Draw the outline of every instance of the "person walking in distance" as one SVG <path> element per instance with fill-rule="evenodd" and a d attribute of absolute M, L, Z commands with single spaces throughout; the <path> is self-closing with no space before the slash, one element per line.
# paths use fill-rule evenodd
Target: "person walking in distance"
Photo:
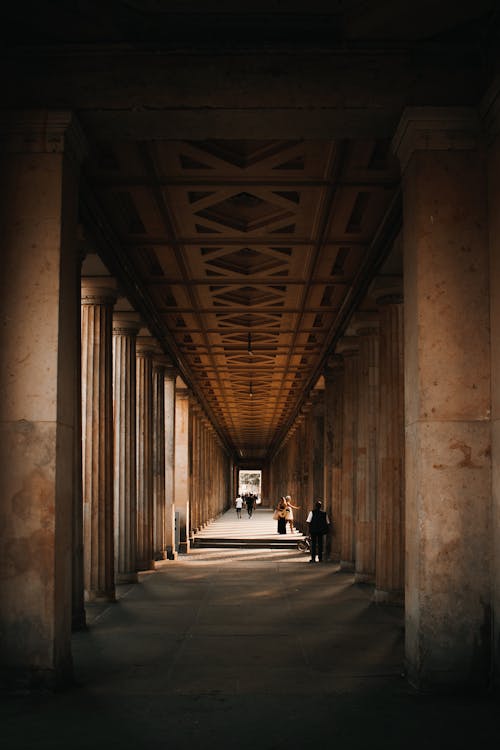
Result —
<path fill-rule="evenodd" d="M 316 500 L 314 509 L 310 511 L 306 520 L 308 524 L 311 541 L 311 558 L 309 562 L 314 563 L 317 555 L 318 561 L 322 563 L 323 555 L 323 538 L 329 529 L 330 521 L 326 512 L 322 510 L 322 501 Z"/>
<path fill-rule="evenodd" d="M 247 508 L 248 516 L 250 519 L 252 516 L 254 506 L 255 498 L 254 494 L 249 493 L 246 496 L 245 500 Z"/>
<path fill-rule="evenodd" d="M 235 501 L 236 512 L 237 518 L 241 519 L 241 512 L 243 504 L 243 500 L 241 496 L 239 494 Z"/>

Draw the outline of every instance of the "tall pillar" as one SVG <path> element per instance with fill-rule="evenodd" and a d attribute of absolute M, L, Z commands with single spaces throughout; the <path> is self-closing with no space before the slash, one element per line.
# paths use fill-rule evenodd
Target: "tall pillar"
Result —
<path fill-rule="evenodd" d="M 190 404 L 190 443 L 191 449 L 190 453 L 191 457 L 190 466 L 190 517 L 191 521 L 190 528 L 192 541 L 194 533 L 200 528 L 199 486 L 199 473 L 201 456 L 200 449 L 201 445 L 200 440 L 201 425 L 200 420 L 200 407 L 193 397 L 191 397 Z"/>
<path fill-rule="evenodd" d="M 121 584 L 137 582 L 136 561 L 136 381 L 136 338 L 140 324 L 123 313 L 116 313 L 113 317 L 113 407 L 114 429 L 114 524 L 115 582 Z"/>
<path fill-rule="evenodd" d="M 355 547 L 355 581 L 362 583 L 375 583 L 376 524 L 377 510 L 377 440 L 378 398 L 378 328 L 372 321 L 368 327 L 364 321 L 355 327 L 359 341 L 358 415 L 357 436 L 356 484 Z"/>
<path fill-rule="evenodd" d="M 137 484 L 136 529 L 136 570 L 141 571 L 154 569 L 154 512 L 153 489 L 153 404 L 152 381 L 152 364 L 154 352 L 154 347 L 150 340 L 141 337 L 137 339 L 136 352 L 136 444 L 137 448 L 136 459 Z"/>
<path fill-rule="evenodd" d="M 466 109 L 412 108 L 405 112 L 393 142 L 403 169 L 404 230 L 406 497 L 406 656 L 410 681 L 420 687 L 473 686 L 486 684 L 490 649 L 490 515 L 491 511 L 489 281 L 485 162 L 477 143 L 476 113 Z"/>
<path fill-rule="evenodd" d="M 84 279 L 82 284 L 82 440 L 84 536 L 84 573 L 85 597 L 87 601 L 115 601 L 114 571 L 113 504 L 113 422 L 112 399 L 112 313 L 117 294 L 114 290 Z"/>
<path fill-rule="evenodd" d="M 179 532 L 179 553 L 189 553 L 190 549 L 190 492 L 189 469 L 189 391 L 181 381 L 177 379 L 176 391 L 175 416 L 175 499 L 176 514 L 178 514 Z"/>
<path fill-rule="evenodd" d="M 378 478 L 376 576 L 374 598 L 377 603 L 403 604 L 404 598 L 404 401 L 403 374 L 403 314 L 402 295 L 392 294 L 378 299 L 377 303 L 380 307 L 380 382 L 378 438 Z"/>
<path fill-rule="evenodd" d="M 0 306 L 2 322 L 0 329 L 0 473 L 2 488 L 0 503 L 1 554 L 0 565 L 0 681 L 10 687 L 53 687 L 70 679 L 72 668 L 70 644 L 72 611 L 72 524 L 75 477 L 75 381 L 79 319 L 77 314 L 79 295 L 75 286 L 79 165 L 84 153 L 83 138 L 70 112 L 1 112 L 0 117 L 0 224 L 2 243 L 2 272 L 0 276 Z"/>
<path fill-rule="evenodd" d="M 341 354 L 344 362 L 344 384 L 342 418 L 342 464 L 340 514 L 340 568 L 345 571 L 354 571 L 355 551 L 355 528 L 356 501 L 357 441 L 358 383 L 359 355 L 358 342 L 353 343 L 351 339 L 345 338 L 337 347 L 337 352 Z"/>
<path fill-rule="evenodd" d="M 317 498 L 324 502 L 325 495 L 324 478 L 324 391 L 314 391 L 315 397 L 311 415 L 312 421 L 312 435 L 313 439 L 312 452 L 312 457 L 313 491 L 309 501 L 313 501 Z"/>
<path fill-rule="evenodd" d="M 324 374 L 325 386 L 324 462 L 325 470 L 325 508 L 328 512 L 331 520 L 330 557 L 340 562 L 341 540 L 340 532 L 341 502 L 342 460 L 342 424 L 343 382 L 343 358 L 337 355 L 329 358 Z"/>
<path fill-rule="evenodd" d="M 84 577 L 83 510 L 82 442 L 82 389 L 81 366 L 81 325 L 77 325 L 75 340 L 76 353 L 75 359 L 74 398 L 74 479 L 73 502 L 72 545 L 72 631 L 86 630 L 86 617 L 84 592 L 85 588 Z M 75 320 L 80 321 L 81 315 L 81 271 L 83 256 L 79 253 L 78 261 L 74 280 L 75 288 L 74 298 L 76 307 Z"/>
<path fill-rule="evenodd" d="M 153 494 L 154 516 L 154 560 L 161 560 L 166 559 L 165 536 L 165 413 L 165 390 L 164 379 L 165 369 L 164 362 L 156 357 L 153 363 Z"/>
<path fill-rule="evenodd" d="M 175 391 L 176 371 L 169 363 L 164 372 L 164 407 L 165 423 L 164 427 L 165 435 L 165 547 L 168 559 L 176 559 L 177 553 L 175 542 L 175 506 L 174 489 L 175 433 Z"/>
<path fill-rule="evenodd" d="M 486 114 L 490 140 L 488 152 L 488 188 L 490 267 L 491 271 L 490 284 L 491 302 L 490 306 L 492 394 L 492 556 L 493 632 L 492 640 L 494 651 L 494 678 L 496 686 L 500 685 L 500 96 L 498 88 L 490 93 Z"/>

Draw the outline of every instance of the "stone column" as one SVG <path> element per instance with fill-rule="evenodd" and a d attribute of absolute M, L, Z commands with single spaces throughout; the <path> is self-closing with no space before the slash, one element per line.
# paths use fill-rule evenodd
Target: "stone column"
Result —
<path fill-rule="evenodd" d="M 377 299 L 380 310 L 380 376 L 378 442 L 378 479 L 376 573 L 374 600 L 379 603 L 404 605 L 404 399 L 403 376 L 403 315 L 402 294 L 392 293 Z"/>
<path fill-rule="evenodd" d="M 488 188 L 490 267 L 491 271 L 490 284 L 491 301 L 490 305 L 492 397 L 492 527 L 493 533 L 492 554 L 493 636 L 492 634 L 495 686 L 500 685 L 500 97 L 498 87 L 490 93 L 485 105 L 490 142 L 488 152 Z"/>
<path fill-rule="evenodd" d="M 77 269 L 77 224 L 79 165 L 84 153 L 84 139 L 71 113 L 43 111 L 4 112 L 0 113 L 0 222 L 2 249 L 2 272 L 0 276 L 0 353 L 0 473 L 2 485 L 0 504 L 1 549 L 0 578 L 1 683 L 10 688 L 53 687 L 70 679 L 72 668 L 70 644 L 72 612 L 72 525 L 75 478 L 75 381 L 79 321 L 75 280 Z"/>
<path fill-rule="evenodd" d="M 175 391 L 176 371 L 170 364 L 165 367 L 164 375 L 165 437 L 165 547 L 168 559 L 176 559 L 177 555 L 175 544 L 175 501 L 174 497 L 175 449 Z"/>
<path fill-rule="evenodd" d="M 112 399 L 112 313 L 117 294 L 113 289 L 102 286 L 102 282 L 82 280 L 82 444 L 84 535 L 84 571 L 85 597 L 87 601 L 115 601 L 114 573 L 113 502 L 113 422 Z"/>
<path fill-rule="evenodd" d="M 133 583 L 138 581 L 136 569 L 136 499 L 137 495 L 136 460 L 136 337 L 141 324 L 122 313 L 116 313 L 113 317 L 113 406 L 114 428 L 114 537 L 115 559 L 115 580 L 117 584 Z"/>
<path fill-rule="evenodd" d="M 490 634 L 490 523 L 491 515 L 489 278 L 486 181 L 484 156 L 477 146 L 476 113 L 465 109 L 411 108 L 405 112 L 393 142 L 403 169 L 404 232 L 406 496 L 406 656 L 410 681 L 421 687 L 451 687 L 484 685 L 489 672 Z"/>
<path fill-rule="evenodd" d="M 312 463 L 313 485 L 313 492 L 308 501 L 313 501 L 317 498 L 324 502 L 325 495 L 324 478 L 324 391 L 315 391 L 314 401 L 312 411 L 312 434 L 313 440 Z M 306 510 L 308 503 L 302 503 L 304 513 Z"/>
<path fill-rule="evenodd" d="M 324 443 L 325 456 L 324 460 L 325 470 L 325 509 L 329 514 L 331 523 L 330 546 L 330 558 L 340 562 L 341 539 L 340 532 L 342 464 L 342 415 L 343 393 L 343 358 L 337 355 L 329 358 L 324 372 L 325 386 L 325 410 Z"/>
<path fill-rule="evenodd" d="M 200 527 L 199 486 L 200 446 L 200 407 L 192 397 L 190 403 L 190 452 L 191 456 L 190 467 L 190 517 L 191 521 L 190 525 L 191 537 L 192 542 L 193 536 Z"/>
<path fill-rule="evenodd" d="M 377 424 L 379 403 L 378 398 L 378 328 L 374 322 L 368 328 L 364 320 L 355 326 L 359 344 L 358 411 L 357 439 L 356 480 L 355 550 L 355 581 L 362 583 L 375 583 L 376 524 L 377 510 Z"/>
<path fill-rule="evenodd" d="M 356 510 L 356 490 L 357 452 L 358 373 L 359 365 L 359 355 L 358 342 L 346 337 L 337 347 L 337 351 L 342 355 L 344 366 L 344 384 L 342 418 L 342 461 L 340 527 L 340 566 L 343 571 L 354 571 L 355 549 L 354 525 Z"/>
<path fill-rule="evenodd" d="M 154 344 L 146 337 L 137 339 L 136 354 L 136 403 L 137 407 L 136 416 L 137 456 L 136 460 L 137 482 L 137 538 L 136 567 L 138 571 L 154 570 L 154 512 L 153 489 L 153 415 L 152 366 L 154 351 Z"/>
<path fill-rule="evenodd" d="M 180 537 L 179 548 L 179 553 L 190 553 L 190 501 L 189 462 L 189 391 L 178 377 L 176 387 L 175 418 L 175 507 L 178 514 L 179 532 Z"/>
<path fill-rule="evenodd" d="M 76 354 L 75 359 L 74 397 L 74 473 L 72 542 L 72 631 L 86 630 L 86 619 L 84 589 L 85 589 L 84 577 L 83 522 L 83 486 L 82 463 L 82 389 L 81 366 L 81 325 L 78 324 L 75 339 Z M 78 262 L 75 275 L 75 292 L 74 296 L 76 309 L 75 320 L 81 321 L 81 269 L 84 256 L 79 252 Z"/>
<path fill-rule="evenodd" d="M 165 406 L 164 363 L 161 359 L 155 358 L 153 364 L 153 494 L 154 516 L 154 560 L 160 560 L 166 559 L 165 536 Z"/>

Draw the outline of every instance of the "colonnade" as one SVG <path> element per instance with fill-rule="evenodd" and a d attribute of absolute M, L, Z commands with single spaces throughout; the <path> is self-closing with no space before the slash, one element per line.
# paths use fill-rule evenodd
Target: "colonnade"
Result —
<path fill-rule="evenodd" d="M 228 501 L 228 457 L 214 429 L 193 395 L 179 377 L 173 364 L 133 313 L 112 312 L 118 295 L 113 289 L 104 287 L 101 278 L 82 280 L 82 348 L 83 566 L 84 597 L 86 601 L 114 601 L 116 583 L 136 583 L 139 571 L 154 570 L 156 561 L 176 558 L 178 551 L 188 553 L 193 533 L 222 512 Z M 73 585 L 82 577 L 78 574 Z"/>
<path fill-rule="evenodd" d="M 500 537 L 499 368 L 500 282 L 500 179 L 498 98 L 491 97 L 480 112 L 470 109 L 411 108 L 406 111 L 392 142 L 402 170 L 403 228 L 396 242 L 403 244 L 403 286 L 384 289 L 388 278 L 376 280 L 367 299 L 347 325 L 328 360 L 322 390 L 313 392 L 271 462 L 272 492 L 277 496 L 288 489 L 302 507 L 299 523 L 317 495 L 322 497 L 334 523 L 329 554 L 360 583 L 373 584 L 374 600 L 380 603 L 405 603 L 406 633 L 406 665 L 410 682 L 420 687 L 485 686 L 493 673 L 498 680 L 500 652 L 500 568 L 498 552 Z M 313 431 L 318 409 L 314 404 L 322 404 L 325 425 L 321 437 Z M 321 457 L 323 461 L 323 491 L 318 493 L 313 483 Z M 302 451 L 303 465 L 297 464 L 298 447 L 307 445 L 313 434 L 312 446 Z"/>
<path fill-rule="evenodd" d="M 267 469 L 270 496 L 277 497 L 285 490 L 301 503 L 300 523 L 315 497 L 322 496 L 335 524 L 330 553 L 359 583 L 372 584 L 377 602 L 405 601 L 407 669 L 411 682 L 420 686 L 484 685 L 491 674 L 500 675 L 500 211 L 499 98 L 491 97 L 482 110 L 423 108 L 406 110 L 392 142 L 401 164 L 403 204 L 403 290 L 380 288 L 373 307 L 357 311 L 329 355 L 322 388 L 312 392 Z M 77 242 L 79 167 L 85 153 L 85 139 L 71 113 L 26 112 L 0 115 L 0 214 L 2 229 L 0 415 L 0 449 L 2 556 L 0 562 L 0 607 L 2 679 L 24 686 L 62 684 L 71 674 L 70 627 L 83 624 L 83 590 L 88 601 L 114 599 L 116 583 L 131 582 L 165 556 L 189 551 L 193 531 L 224 510 L 232 494 L 232 463 L 200 404 L 149 335 L 143 338 L 133 318 L 113 314 L 116 291 L 85 280 L 82 297 Z"/>
<path fill-rule="evenodd" d="M 156 562 L 189 550 L 193 532 L 224 511 L 229 501 L 232 465 L 227 450 L 189 388 L 134 311 L 116 312 L 119 293 L 109 277 L 81 278 L 81 259 L 77 243 L 79 168 L 86 150 L 85 137 L 70 112 L 1 113 L 0 122 L 0 213 L 3 239 L 1 284 L 0 459 L 2 481 L 0 582 L 1 682 L 11 688 L 54 687 L 71 681 L 72 664 L 70 642 L 72 629 L 85 627 L 85 602 L 115 601 L 117 585 L 138 582 L 138 572 L 154 568 Z"/>

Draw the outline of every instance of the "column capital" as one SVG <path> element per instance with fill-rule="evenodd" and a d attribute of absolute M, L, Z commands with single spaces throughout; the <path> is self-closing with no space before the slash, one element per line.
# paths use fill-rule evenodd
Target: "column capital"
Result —
<path fill-rule="evenodd" d="M 359 339 L 354 336 L 345 336 L 336 344 L 336 353 L 342 356 L 342 358 L 357 356 L 359 353 Z"/>
<path fill-rule="evenodd" d="M 164 352 L 155 351 L 153 358 L 153 367 L 156 369 L 160 369 L 166 374 L 167 370 L 173 370 L 173 364 L 171 358 L 163 353 Z"/>
<path fill-rule="evenodd" d="M 349 325 L 349 328 L 353 333 L 355 337 L 370 336 L 376 335 L 379 331 L 379 313 L 378 312 L 361 312 L 354 315 Z"/>
<path fill-rule="evenodd" d="M 403 304 L 404 298 L 402 293 L 393 292 L 383 294 L 376 299 L 376 304 L 381 307 L 389 305 L 398 305 Z"/>
<path fill-rule="evenodd" d="M 142 325 L 140 321 L 132 313 L 120 312 L 114 312 L 112 322 L 113 335 L 128 335 L 132 336 L 137 335 Z"/>
<path fill-rule="evenodd" d="M 160 351 L 159 347 L 156 341 L 152 336 L 145 335 L 141 335 L 137 337 L 136 344 L 136 354 L 139 356 L 148 357 L 152 359 L 159 355 Z"/>
<path fill-rule="evenodd" d="M 178 374 L 178 371 L 174 363 L 168 358 L 170 360 L 169 363 L 164 365 L 164 374 L 166 379 L 176 382 L 175 381 Z"/>
<path fill-rule="evenodd" d="M 339 354 L 335 354 L 328 357 L 324 367 L 323 374 L 326 381 L 328 381 L 336 378 L 337 375 L 343 371 L 344 365 L 343 357 Z"/>
<path fill-rule="evenodd" d="M 399 159 L 402 172 L 404 172 L 413 153 L 419 150 L 425 151 L 460 150 L 473 150 L 477 148 L 480 130 L 479 118 L 476 110 L 468 107 L 408 107 L 404 111 L 392 142 L 392 149 Z"/>
<path fill-rule="evenodd" d="M 118 295 L 117 291 L 110 285 L 103 282 L 98 283 L 84 279 L 82 279 L 81 290 L 81 301 L 82 305 L 114 305 L 117 299 Z"/>
<path fill-rule="evenodd" d="M 88 144 L 84 133 L 75 116 L 71 111 L 63 110 L 17 110 L 0 112 L 0 150 L 10 153 L 70 153 L 77 162 L 81 162 L 88 152 Z"/>

